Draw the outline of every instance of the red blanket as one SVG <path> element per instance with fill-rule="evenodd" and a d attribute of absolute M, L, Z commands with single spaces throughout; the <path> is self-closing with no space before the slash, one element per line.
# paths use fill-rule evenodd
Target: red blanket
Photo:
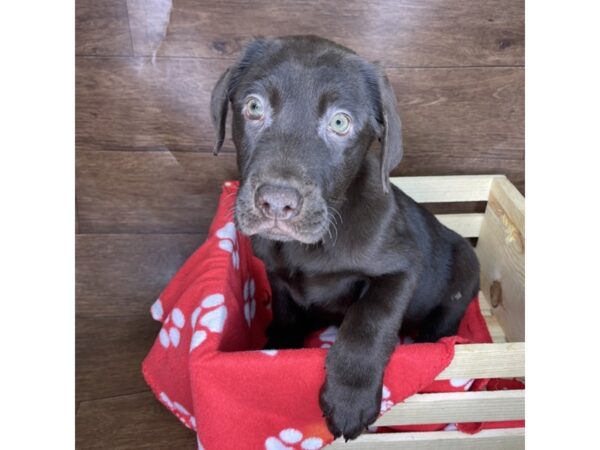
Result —
<path fill-rule="evenodd" d="M 324 380 L 324 363 L 327 349 L 335 339 L 335 326 L 307 338 L 305 350 L 260 350 L 265 341 L 264 331 L 271 319 L 270 290 L 263 263 L 253 255 L 249 239 L 237 232 L 231 218 L 238 184 L 226 181 L 207 240 L 183 265 L 151 308 L 152 317 L 164 324 L 143 365 L 143 375 L 158 399 L 187 426 L 197 432 L 199 448 L 220 450 L 237 449 L 319 449 L 334 439 L 327 429 L 318 404 L 318 392 Z M 453 359 L 455 343 L 476 342 L 492 342 L 475 298 L 463 319 L 457 336 L 426 344 L 398 345 L 385 371 L 381 411 L 385 412 L 395 404 L 418 392 L 446 392 L 486 388 L 488 380 L 455 379 L 447 381 L 433 381 Z M 397 427 L 398 431 L 444 429 L 444 425 Z M 458 428 L 468 432 L 477 432 L 482 424 L 458 424 Z M 410 338 L 403 338 L 401 344 L 410 344 Z M 503 383 L 496 382 L 496 388 L 504 388 Z M 522 426 L 522 422 L 515 422 L 512 426 Z"/>

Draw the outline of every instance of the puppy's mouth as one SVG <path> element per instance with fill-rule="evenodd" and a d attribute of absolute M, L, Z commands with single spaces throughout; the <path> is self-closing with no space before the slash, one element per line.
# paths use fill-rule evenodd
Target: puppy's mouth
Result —
<path fill-rule="evenodd" d="M 273 220 L 266 220 L 258 229 L 256 234 L 268 239 L 279 241 L 284 241 L 301 240 L 301 238 L 289 225 L 284 222 Z"/>
<path fill-rule="evenodd" d="M 300 221 L 296 223 L 265 218 L 257 217 L 258 214 L 245 212 L 241 212 L 236 207 L 236 220 L 239 230 L 248 236 L 257 235 L 266 239 L 283 242 L 296 241 L 307 244 L 315 243 L 321 240 L 325 234 L 327 229 L 327 222 L 318 222 L 308 226 Z"/>
<path fill-rule="evenodd" d="M 301 213 L 291 218 L 271 217 L 257 206 L 254 197 L 240 188 L 235 208 L 235 221 L 238 229 L 247 236 L 257 235 L 266 239 L 283 242 L 296 241 L 307 244 L 313 244 L 322 240 L 327 233 L 329 226 L 327 207 L 321 195 L 303 195 L 303 207 Z"/>
<path fill-rule="evenodd" d="M 255 234 L 267 239 L 284 242 L 293 241 L 297 241 L 305 243 L 313 243 L 319 241 L 322 236 L 321 230 L 316 230 L 313 232 L 301 233 L 292 225 L 284 221 L 280 221 L 267 219 L 257 227 Z"/>

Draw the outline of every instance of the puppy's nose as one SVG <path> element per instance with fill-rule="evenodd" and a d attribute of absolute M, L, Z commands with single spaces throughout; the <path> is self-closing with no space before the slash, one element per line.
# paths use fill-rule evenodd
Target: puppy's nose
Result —
<path fill-rule="evenodd" d="M 268 184 L 263 184 L 257 190 L 255 198 L 256 206 L 268 219 L 288 220 L 298 215 L 302 206 L 302 198 L 299 192 L 295 189 L 291 187 L 280 186 L 276 186 Z"/>

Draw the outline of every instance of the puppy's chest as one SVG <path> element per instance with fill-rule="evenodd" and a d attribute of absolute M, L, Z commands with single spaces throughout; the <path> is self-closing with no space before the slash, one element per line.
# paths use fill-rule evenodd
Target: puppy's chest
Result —
<path fill-rule="evenodd" d="M 285 287 L 295 302 L 303 307 L 338 314 L 344 314 L 348 307 L 361 296 L 368 285 L 369 279 L 362 271 L 341 269 L 338 259 L 340 255 L 335 256 L 319 251 L 304 251 L 296 249 L 292 250 L 276 244 L 269 243 L 265 245 L 254 245 L 255 254 L 263 260 L 271 277 L 275 277 L 280 284 Z"/>
<path fill-rule="evenodd" d="M 321 274 L 309 273 L 298 270 L 291 271 L 285 268 L 278 268 L 273 274 L 288 291 L 295 302 L 304 307 L 324 310 L 330 312 L 343 314 L 346 310 L 361 294 L 368 282 L 366 278 L 359 275 L 340 273 L 325 273 Z"/>

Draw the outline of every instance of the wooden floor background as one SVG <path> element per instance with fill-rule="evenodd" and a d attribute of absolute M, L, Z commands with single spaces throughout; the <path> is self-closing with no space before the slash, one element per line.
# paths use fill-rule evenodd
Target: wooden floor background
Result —
<path fill-rule="evenodd" d="M 384 66 L 397 95 L 404 128 L 405 158 L 395 175 L 504 173 L 524 192 L 524 0 L 391 0 L 359 1 L 255 0 L 76 0 L 76 253 L 76 416 L 78 449 L 194 449 L 194 436 L 155 400 L 141 377 L 140 365 L 159 329 L 148 313 L 149 307 L 181 263 L 204 240 L 223 180 L 237 178 L 231 142 L 218 158 L 210 154 L 214 137 L 208 110 L 210 92 L 216 80 L 251 37 L 313 33 L 336 40 Z"/>

